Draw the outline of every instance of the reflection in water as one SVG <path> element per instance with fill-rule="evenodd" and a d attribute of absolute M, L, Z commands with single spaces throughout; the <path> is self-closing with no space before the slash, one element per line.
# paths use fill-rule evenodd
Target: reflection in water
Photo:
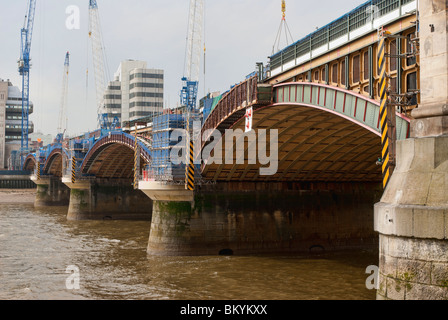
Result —
<path fill-rule="evenodd" d="M 0 299 L 87 299 L 210 300 L 263 300 L 356 299 L 375 300 L 375 291 L 366 289 L 365 282 L 368 276 L 365 272 L 367 266 L 378 264 L 377 252 L 365 251 L 312 255 L 278 255 L 179 257 L 168 257 L 148 256 L 146 250 L 150 226 L 149 221 L 66 221 L 66 207 L 37 209 L 31 205 L 1 204 L 0 209 Z M 68 266 L 78 266 L 80 290 L 68 290 L 65 281 L 74 274 L 65 272 Z"/>

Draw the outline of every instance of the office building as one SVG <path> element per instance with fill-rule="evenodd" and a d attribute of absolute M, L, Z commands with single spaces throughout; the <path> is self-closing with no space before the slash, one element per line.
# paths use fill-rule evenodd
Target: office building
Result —
<path fill-rule="evenodd" d="M 147 62 L 132 60 L 122 61 L 114 77 L 114 81 L 110 81 L 104 95 L 106 112 L 109 114 L 109 121 L 112 122 L 114 117 L 120 115 L 119 119 L 121 123 L 138 119 L 162 112 L 163 107 L 164 89 L 164 71 L 159 69 L 147 69 Z"/>
<path fill-rule="evenodd" d="M 8 80 L 5 81 L 0 78 L 0 169 L 10 168 L 11 169 L 19 169 L 16 164 L 17 159 L 12 159 L 11 154 L 15 151 L 19 151 L 21 148 L 22 126 L 22 94 L 19 88 L 15 86 Z M 28 131 L 30 135 L 34 130 L 34 124 L 30 120 Z M 30 100 L 29 115 L 33 113 L 34 106 Z"/>

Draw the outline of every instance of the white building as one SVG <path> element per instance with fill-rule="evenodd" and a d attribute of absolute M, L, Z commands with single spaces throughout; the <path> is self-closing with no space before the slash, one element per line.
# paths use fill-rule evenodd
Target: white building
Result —
<path fill-rule="evenodd" d="M 115 117 L 118 118 L 119 124 L 121 124 L 122 112 L 122 99 L 121 82 L 117 80 L 109 82 L 109 83 L 104 94 L 104 103 L 105 111 L 108 115 L 108 125 L 113 122 Z"/>
<path fill-rule="evenodd" d="M 122 62 L 114 76 L 114 81 L 110 82 L 104 96 L 105 105 L 106 111 L 109 115 L 109 120 L 111 123 L 116 115 L 121 123 L 134 120 L 161 112 L 163 108 L 164 86 L 164 71 L 159 69 L 148 69 L 145 61 L 127 60 Z"/>

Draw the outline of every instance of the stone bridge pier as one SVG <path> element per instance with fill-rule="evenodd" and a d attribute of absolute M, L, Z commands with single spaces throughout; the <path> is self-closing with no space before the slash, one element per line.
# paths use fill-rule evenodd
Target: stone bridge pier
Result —
<path fill-rule="evenodd" d="M 153 206 L 152 202 L 144 193 L 139 190 L 135 190 L 130 181 L 126 181 L 102 179 L 91 179 L 79 180 L 73 183 L 68 179 L 64 177 L 64 182 L 70 189 L 70 198 L 67 216 L 67 220 L 151 220 L 151 215 Z"/>
<path fill-rule="evenodd" d="M 69 204 L 70 194 L 70 189 L 64 184 L 62 182 L 60 177 L 49 175 L 46 176 L 42 176 L 38 178 L 36 176 L 32 176 L 31 179 L 37 186 L 35 201 L 35 207 L 56 206 L 65 206 Z"/>
<path fill-rule="evenodd" d="M 395 170 L 380 202 L 375 205 L 375 229 L 380 235 L 380 277 L 377 299 L 412 300 L 418 299 L 427 300 L 448 300 L 448 79 L 448 2 L 444 0 L 422 0 L 420 4 L 420 21 L 421 103 L 412 113 L 414 119 L 411 123 L 411 139 L 397 142 L 397 162 Z"/>
<path fill-rule="evenodd" d="M 378 245 L 378 235 L 374 232 L 372 223 L 373 217 L 372 205 L 379 199 L 381 191 L 379 183 L 357 183 L 294 185 L 286 183 L 231 183 L 221 182 L 215 185 L 198 186 L 194 192 L 186 191 L 183 186 L 154 186 L 158 183 L 140 182 L 140 187 L 154 202 L 151 227 L 147 251 L 150 255 L 202 255 L 272 253 L 317 252 L 371 247 L 375 249 Z"/>

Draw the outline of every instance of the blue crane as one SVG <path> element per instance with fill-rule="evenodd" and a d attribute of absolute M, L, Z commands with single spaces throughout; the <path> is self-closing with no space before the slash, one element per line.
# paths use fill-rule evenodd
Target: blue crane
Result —
<path fill-rule="evenodd" d="M 186 51 L 184 76 L 182 78 L 182 87 L 180 96 L 181 100 L 181 106 L 186 107 L 187 115 L 187 122 L 191 121 L 189 120 L 190 113 L 195 113 L 198 90 L 199 74 L 201 53 L 202 37 L 202 28 L 204 9 L 204 0 L 190 0 L 190 8 L 187 38 Z"/>
<path fill-rule="evenodd" d="M 31 65 L 30 62 L 30 54 L 35 12 L 36 4 L 36 0 L 29 0 L 29 4 L 27 14 L 25 17 L 25 24 L 21 31 L 21 47 L 20 58 L 18 62 L 18 69 L 19 73 L 22 77 L 22 118 L 21 122 L 22 126 L 21 147 L 21 167 L 23 164 L 24 156 L 28 151 L 29 116 L 29 74 Z"/>

